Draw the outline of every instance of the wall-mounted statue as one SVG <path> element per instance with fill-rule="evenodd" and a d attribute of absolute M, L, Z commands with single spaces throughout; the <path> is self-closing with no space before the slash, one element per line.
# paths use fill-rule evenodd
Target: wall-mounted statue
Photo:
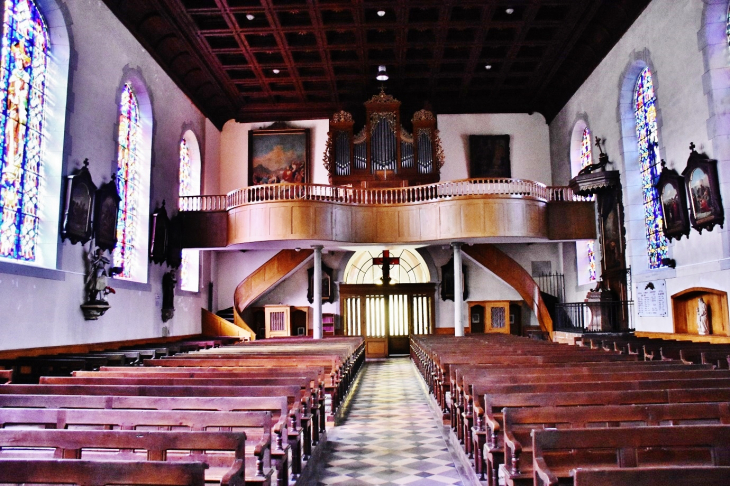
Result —
<path fill-rule="evenodd" d="M 115 293 L 114 289 L 107 284 L 108 278 L 122 271 L 119 267 L 106 268 L 110 261 L 104 254 L 104 250 L 101 248 L 92 244 L 86 254 L 85 258 L 87 262 L 88 270 L 85 281 L 85 292 L 86 300 L 81 306 L 85 320 L 96 320 L 104 314 L 110 307 L 105 298 L 109 293 Z"/>

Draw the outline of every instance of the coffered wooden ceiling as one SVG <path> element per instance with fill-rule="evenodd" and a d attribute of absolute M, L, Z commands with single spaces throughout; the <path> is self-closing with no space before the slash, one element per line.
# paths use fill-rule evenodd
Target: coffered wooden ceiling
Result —
<path fill-rule="evenodd" d="M 550 121 L 651 0 L 194 0 L 103 0 L 112 11 L 155 58 L 189 97 L 219 128 L 232 117 L 240 121 L 262 121 L 325 118 L 341 108 L 353 112 L 357 119 L 362 116 L 364 102 L 378 91 L 380 86 L 403 102 L 404 122 L 413 112 L 425 106 L 438 113 L 540 112 Z M 390 79 L 384 83 L 375 79 L 379 65 L 385 65 Z"/>

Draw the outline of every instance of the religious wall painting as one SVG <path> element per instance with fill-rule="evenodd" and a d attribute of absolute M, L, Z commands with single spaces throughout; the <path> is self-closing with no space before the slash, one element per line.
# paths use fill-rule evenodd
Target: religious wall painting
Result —
<path fill-rule="evenodd" d="M 83 167 L 67 177 L 66 192 L 64 203 L 63 221 L 61 231 L 62 240 L 69 239 L 73 245 L 79 242 L 84 244 L 92 238 L 92 216 L 94 199 L 97 189 L 88 170 L 88 159 L 84 159 Z"/>
<path fill-rule="evenodd" d="M 100 187 L 96 193 L 94 213 L 94 235 L 95 243 L 100 249 L 113 251 L 117 243 L 117 229 L 119 208 L 121 199 L 117 191 L 117 183 L 113 180 Z"/>
<path fill-rule="evenodd" d="M 510 135 L 469 135 L 469 178 L 511 178 L 510 139 Z"/>
<path fill-rule="evenodd" d="M 663 230 L 665 235 L 670 241 L 674 238 L 679 240 L 683 236 L 689 236 L 690 228 L 687 206 L 687 200 L 684 177 L 680 175 L 673 169 L 668 169 L 664 160 L 662 160 L 662 171 L 657 182 L 656 187 L 661 202 L 663 213 Z"/>
<path fill-rule="evenodd" d="M 322 268 L 322 282 L 321 286 L 322 298 L 322 303 L 334 303 L 334 294 L 332 286 L 333 270 L 325 265 L 323 263 Z M 312 304 L 314 300 L 313 296 L 314 294 L 313 286 L 314 268 L 310 268 L 308 271 L 308 284 L 307 299 L 310 304 Z"/>
<path fill-rule="evenodd" d="M 149 257 L 151 262 L 162 265 L 167 258 L 170 221 L 165 206 L 164 199 L 161 207 L 155 209 L 150 218 L 150 242 L 149 247 L 150 253 Z"/>
<path fill-rule="evenodd" d="M 717 223 L 722 229 L 724 222 L 724 214 L 719 187 L 717 171 L 717 161 L 709 158 L 706 154 L 700 154 L 694 150 L 694 144 L 690 144 L 691 153 L 686 167 L 682 173 L 684 177 L 686 190 L 689 202 L 689 216 L 692 227 L 701 233 L 704 229 L 711 231 Z"/>
<path fill-rule="evenodd" d="M 285 183 L 309 183 L 310 149 L 310 129 L 289 127 L 283 123 L 276 123 L 267 128 L 249 131 L 249 162 L 248 166 L 249 180 L 249 185 L 255 185 Z"/>
<path fill-rule="evenodd" d="M 623 267 L 623 241 L 619 213 L 620 208 L 615 204 L 610 210 L 606 217 L 601 219 L 602 229 L 601 233 L 604 264 L 604 269 L 607 270 Z"/>
<path fill-rule="evenodd" d="M 454 259 L 453 256 L 445 265 L 441 266 L 441 274 L 442 278 L 441 285 L 441 298 L 443 301 L 450 300 L 454 301 Z M 467 276 L 467 269 L 466 265 L 462 265 L 462 285 L 463 293 L 462 300 L 465 301 L 468 299 Z"/>

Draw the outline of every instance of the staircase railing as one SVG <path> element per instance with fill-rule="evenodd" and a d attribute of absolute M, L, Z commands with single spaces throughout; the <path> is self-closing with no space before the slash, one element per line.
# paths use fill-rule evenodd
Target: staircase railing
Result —
<path fill-rule="evenodd" d="M 633 330 L 633 301 L 606 301 L 602 302 L 592 302 L 560 303 L 555 306 L 556 313 L 555 330 L 559 331 L 579 333 L 604 332 L 624 332 Z"/>

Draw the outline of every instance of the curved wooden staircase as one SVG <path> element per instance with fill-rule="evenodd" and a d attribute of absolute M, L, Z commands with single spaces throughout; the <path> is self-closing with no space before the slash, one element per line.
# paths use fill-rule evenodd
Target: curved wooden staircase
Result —
<path fill-rule="evenodd" d="M 553 329 L 553 323 L 547 308 L 541 296 L 539 286 L 528 272 L 514 260 L 496 247 L 490 244 L 462 245 L 462 251 L 475 261 L 493 273 L 515 289 L 534 313 L 536 317 L 541 330 L 549 336 Z"/>
<path fill-rule="evenodd" d="M 255 337 L 254 332 L 243 317 L 243 311 L 265 293 L 288 276 L 313 255 L 313 249 L 303 249 L 298 251 L 294 250 L 281 250 L 269 260 L 245 278 L 237 287 L 234 293 L 233 317 L 235 325 L 247 330 Z"/>

